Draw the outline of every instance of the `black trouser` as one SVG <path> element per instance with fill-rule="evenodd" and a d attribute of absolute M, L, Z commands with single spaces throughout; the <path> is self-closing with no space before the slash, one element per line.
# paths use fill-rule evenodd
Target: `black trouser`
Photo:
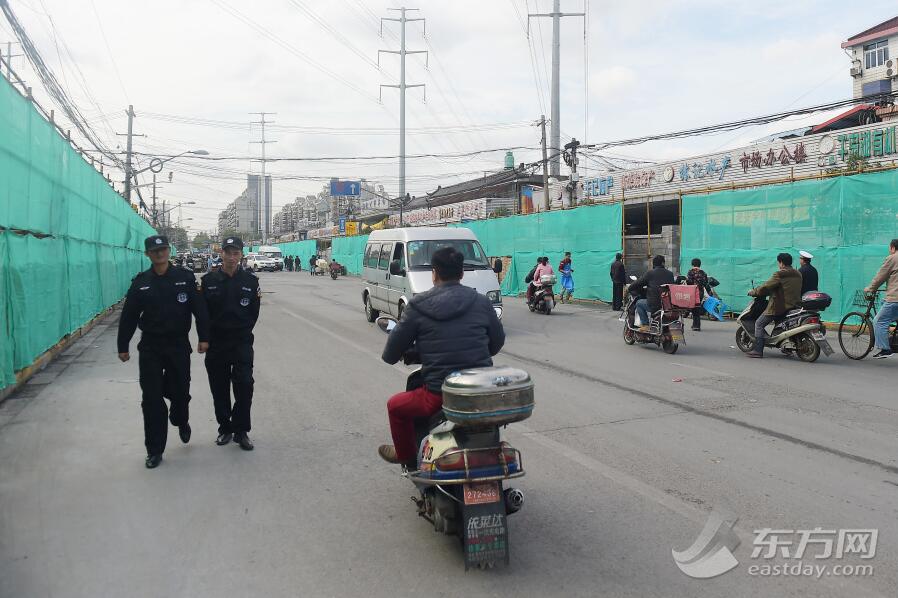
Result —
<path fill-rule="evenodd" d="M 617 311 L 621 310 L 623 305 L 623 291 L 624 283 L 613 282 L 613 309 Z"/>
<path fill-rule="evenodd" d="M 251 338 L 237 342 L 217 342 L 212 340 L 205 359 L 205 365 L 208 375 L 216 419 L 219 425 L 219 433 L 249 432 L 251 428 L 251 418 L 250 413 L 254 388 L 253 369 L 254 352 L 252 335 Z M 232 406 L 230 395 L 230 389 L 233 384 L 234 401 Z"/>
<path fill-rule="evenodd" d="M 697 307 L 692 310 L 692 318 L 693 322 L 692 324 L 692 328 L 698 330 L 701 326 L 701 317 L 704 313 L 704 307 Z"/>
<path fill-rule="evenodd" d="M 167 418 L 175 427 L 188 423 L 189 415 L 190 358 L 191 350 L 188 337 L 182 339 L 142 339 L 138 346 L 139 354 L 139 380 L 142 391 L 142 407 L 144 423 L 145 443 L 148 455 L 162 455 L 166 446 L 168 427 Z M 164 398 L 169 398 L 171 404 L 170 412 L 166 405 Z"/>

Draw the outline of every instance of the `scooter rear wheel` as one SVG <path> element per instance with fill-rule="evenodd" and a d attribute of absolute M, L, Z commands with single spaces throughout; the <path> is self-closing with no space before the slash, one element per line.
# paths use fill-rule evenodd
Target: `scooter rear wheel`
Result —
<path fill-rule="evenodd" d="M 673 354 L 677 352 L 678 348 L 678 344 L 674 342 L 668 338 L 663 341 L 661 346 L 663 351 L 668 354 Z"/>
<path fill-rule="evenodd" d="M 803 334 L 796 340 L 797 354 L 802 361 L 809 363 L 815 362 L 819 357 L 821 351 L 819 346 L 813 338 L 808 334 Z"/>
<path fill-rule="evenodd" d="M 635 334 L 630 328 L 625 321 L 623 329 L 623 338 L 626 344 L 631 345 L 635 344 L 636 339 Z"/>
<path fill-rule="evenodd" d="M 737 331 L 736 336 L 736 345 L 742 352 L 747 353 L 753 350 L 754 343 L 751 337 L 744 329 L 740 327 Z"/>

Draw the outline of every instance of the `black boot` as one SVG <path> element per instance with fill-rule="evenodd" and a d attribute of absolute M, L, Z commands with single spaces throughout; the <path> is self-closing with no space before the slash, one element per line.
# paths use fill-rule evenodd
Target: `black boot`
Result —
<path fill-rule="evenodd" d="M 754 343 L 754 349 L 746 355 L 752 358 L 763 358 L 764 346 L 764 339 L 756 339 Z"/>

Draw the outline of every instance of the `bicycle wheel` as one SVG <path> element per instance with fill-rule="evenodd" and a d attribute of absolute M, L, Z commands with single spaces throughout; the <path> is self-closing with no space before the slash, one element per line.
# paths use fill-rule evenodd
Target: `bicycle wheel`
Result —
<path fill-rule="evenodd" d="M 839 343 L 845 355 L 851 359 L 860 360 L 867 356 L 871 351 L 874 345 L 873 324 L 871 319 L 865 314 L 857 312 L 850 312 L 844 316 L 839 325 L 838 333 Z"/>

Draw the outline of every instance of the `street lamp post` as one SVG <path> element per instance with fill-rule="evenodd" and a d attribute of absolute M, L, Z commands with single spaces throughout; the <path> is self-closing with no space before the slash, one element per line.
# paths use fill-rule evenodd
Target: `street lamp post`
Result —
<path fill-rule="evenodd" d="M 158 226 L 158 215 L 156 209 L 156 176 L 162 169 L 165 163 L 188 154 L 192 155 L 205 156 L 209 155 L 208 151 L 201 149 L 189 150 L 173 156 L 168 157 L 163 159 L 156 157 L 150 160 L 150 164 L 145 168 L 135 171 L 131 170 L 131 176 L 135 177 L 135 181 L 137 175 L 147 171 L 153 172 L 153 192 L 152 223 L 154 227 Z"/>

